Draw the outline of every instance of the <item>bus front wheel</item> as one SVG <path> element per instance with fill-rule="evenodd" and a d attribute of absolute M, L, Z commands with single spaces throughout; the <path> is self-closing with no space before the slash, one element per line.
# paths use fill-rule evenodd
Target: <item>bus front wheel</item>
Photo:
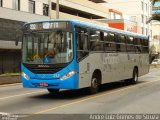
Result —
<path fill-rule="evenodd" d="M 91 81 L 91 85 L 89 89 L 90 94 L 93 94 L 98 92 L 99 88 L 99 84 L 98 77 L 95 75 L 94 74 Z"/>
<path fill-rule="evenodd" d="M 54 94 L 58 94 L 59 93 L 59 89 L 46 89 L 50 92 L 48 93 Z"/>

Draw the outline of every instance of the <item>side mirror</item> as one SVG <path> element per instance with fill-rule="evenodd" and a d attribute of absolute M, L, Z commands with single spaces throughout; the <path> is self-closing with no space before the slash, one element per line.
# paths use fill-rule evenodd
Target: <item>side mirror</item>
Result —
<path fill-rule="evenodd" d="M 18 42 L 21 41 L 22 41 L 23 32 L 20 28 L 20 30 L 16 30 L 16 36 L 15 45 L 18 46 Z"/>

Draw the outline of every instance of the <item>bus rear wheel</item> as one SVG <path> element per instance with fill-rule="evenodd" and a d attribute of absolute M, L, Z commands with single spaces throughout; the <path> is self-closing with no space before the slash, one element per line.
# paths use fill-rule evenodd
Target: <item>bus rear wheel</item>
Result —
<path fill-rule="evenodd" d="M 51 88 L 47 89 L 49 92 L 49 93 L 54 94 L 58 94 L 59 93 L 59 89 L 49 89 Z"/>
<path fill-rule="evenodd" d="M 131 83 L 136 84 L 138 81 L 138 69 L 136 68 L 134 68 L 133 72 L 133 76 L 131 80 Z"/>
<path fill-rule="evenodd" d="M 138 81 L 138 69 L 136 68 L 133 69 L 132 78 L 125 81 L 128 85 L 128 83 L 131 84 L 136 84 Z"/>

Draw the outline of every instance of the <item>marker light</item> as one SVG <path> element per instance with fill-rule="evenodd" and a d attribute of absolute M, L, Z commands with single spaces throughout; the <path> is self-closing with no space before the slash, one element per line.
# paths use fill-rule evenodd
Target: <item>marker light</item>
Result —
<path fill-rule="evenodd" d="M 64 80 L 72 76 L 76 73 L 75 71 L 71 71 L 65 75 L 59 79 Z"/>
<path fill-rule="evenodd" d="M 22 72 L 22 76 L 26 79 L 29 80 L 30 78 L 26 73 Z"/>

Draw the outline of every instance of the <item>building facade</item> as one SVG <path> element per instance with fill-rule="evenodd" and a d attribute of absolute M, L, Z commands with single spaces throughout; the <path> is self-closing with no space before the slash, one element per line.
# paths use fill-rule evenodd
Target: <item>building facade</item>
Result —
<path fill-rule="evenodd" d="M 152 21 L 152 42 L 150 44 L 152 50 L 150 51 L 154 51 L 151 53 L 154 55 L 151 55 L 155 57 L 153 58 L 158 58 L 159 60 L 160 56 L 160 22 L 158 21 Z"/>
<path fill-rule="evenodd" d="M 122 12 L 125 16 L 123 16 L 125 20 L 126 18 L 126 16 L 129 16 L 129 20 L 135 22 L 137 22 L 137 32 L 144 35 L 151 35 L 152 31 L 151 24 L 146 24 L 146 21 L 151 17 L 152 11 L 152 5 L 150 1 L 151 0 L 107 0 L 108 3 L 106 4 L 102 4 L 104 5 L 108 7 L 108 8 L 112 7 L 112 8 Z"/>
<path fill-rule="evenodd" d="M 121 12 L 114 9 L 109 9 L 109 11 L 110 19 L 108 20 L 107 21 L 109 27 L 112 27 L 118 29 L 127 31 L 132 32 L 138 33 L 137 32 L 137 22 L 131 20 L 127 20 L 123 18 L 124 14 Z"/>
<path fill-rule="evenodd" d="M 0 0 L 0 53 L 0 74 L 7 73 L 11 73 L 18 72 L 20 69 L 21 55 L 20 49 L 21 45 L 20 43 L 19 46 L 15 46 L 16 34 L 16 30 L 22 27 L 22 25 L 26 22 L 44 20 L 55 19 L 56 17 L 56 0 Z M 102 0 L 77 0 L 79 1 L 71 0 L 59 0 L 59 18 L 62 19 L 76 19 L 94 23 L 108 25 L 101 22 L 96 21 L 96 19 L 103 18 L 107 19 L 108 17 L 108 11 L 106 7 L 102 7 L 96 3 L 99 2 L 106 2 Z"/>
<path fill-rule="evenodd" d="M 88 22 L 93 22 L 91 23 L 99 24 L 107 26 L 108 25 L 102 22 L 97 21 L 97 19 L 108 19 L 109 17 L 109 12 L 107 8 L 107 7 L 102 6 L 94 2 L 97 2 L 93 0 L 60 0 L 59 3 L 59 18 L 62 19 L 67 19 L 69 18 L 76 19 Z M 51 0 L 51 18 L 54 19 L 56 18 L 56 0 Z M 100 1 L 104 2 L 101 0 L 99 0 L 100 3 Z"/>

